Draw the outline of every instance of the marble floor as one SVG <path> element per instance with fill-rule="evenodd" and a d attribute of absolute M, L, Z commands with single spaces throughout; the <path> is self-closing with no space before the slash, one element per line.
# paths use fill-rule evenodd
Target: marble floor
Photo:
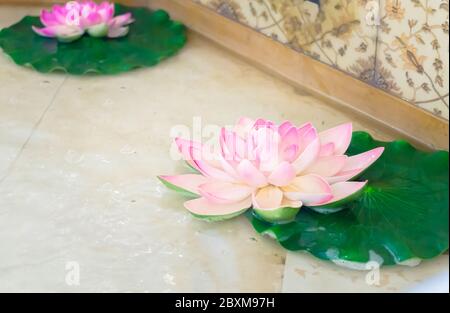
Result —
<path fill-rule="evenodd" d="M 322 129 L 356 118 L 263 72 L 208 41 L 194 34 L 189 34 L 188 44 L 182 52 L 156 67 L 110 77 L 76 77 L 63 74 L 44 75 L 16 65 L 4 55 L 0 53 L 0 291 L 79 292 L 234 292 L 357 291 L 401 291 L 420 283 L 425 279 L 448 269 L 448 255 L 414 268 L 389 269 L 382 273 L 382 284 L 370 287 L 364 282 L 366 273 L 346 270 L 299 253 L 287 253 L 269 238 L 259 237 L 243 217 L 221 223 L 206 223 L 195 219 L 183 209 L 181 197 L 165 189 L 155 175 L 181 172 L 183 166 L 170 158 L 171 137 L 170 132 L 174 125 L 183 125 L 192 128 L 194 118 L 201 118 L 203 125 L 231 125 L 239 116 L 264 117 L 279 121 L 288 118 L 298 123 L 311 120 Z M 36 8 L 0 6 L 0 28 L 12 24 L 24 15 L 37 12 Z M 357 118 L 354 128 L 371 131 L 379 139 L 391 139 L 393 135 Z M 71 279 L 74 273 L 79 274 L 79 281 Z"/>

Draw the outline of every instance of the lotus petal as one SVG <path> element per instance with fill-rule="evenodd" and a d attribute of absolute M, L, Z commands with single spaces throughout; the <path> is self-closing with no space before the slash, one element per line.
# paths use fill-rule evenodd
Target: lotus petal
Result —
<path fill-rule="evenodd" d="M 332 189 L 328 183 L 321 177 L 317 175 L 311 174 L 309 175 L 299 176 L 294 179 L 289 185 L 282 188 L 284 192 L 285 197 L 293 201 L 301 201 L 305 205 L 309 206 L 327 202 L 333 198 Z"/>
<path fill-rule="evenodd" d="M 355 177 L 361 173 L 375 162 L 382 154 L 384 150 L 383 146 L 354 156 L 349 157 L 345 165 L 340 172 L 330 177 L 326 177 L 326 180 L 330 183 L 334 183 L 346 181 L 351 179 Z"/>
<path fill-rule="evenodd" d="M 221 132 L 220 143 L 223 154 L 226 160 L 235 160 L 239 161 L 247 156 L 247 146 L 245 141 L 239 136 L 234 132 L 228 130 L 222 127 Z"/>
<path fill-rule="evenodd" d="M 283 137 L 291 128 L 296 127 L 289 121 L 284 121 L 278 128 L 279 135 Z"/>
<path fill-rule="evenodd" d="M 346 123 L 322 132 L 319 135 L 322 145 L 325 145 L 329 143 L 334 143 L 334 155 L 341 155 L 345 153 L 349 146 L 351 141 L 352 135 L 352 123 Z"/>
<path fill-rule="evenodd" d="M 190 165 L 196 169 L 199 170 L 193 160 L 191 156 L 191 148 L 193 148 L 197 150 L 196 154 L 201 154 L 202 149 L 202 145 L 199 143 L 184 139 L 178 137 L 175 140 L 176 145 L 184 160 Z"/>
<path fill-rule="evenodd" d="M 201 197 L 201 198 L 191 200 L 184 203 L 185 208 L 195 215 L 202 216 L 221 216 L 228 215 L 240 212 L 245 210 L 251 207 L 251 197 L 240 202 L 223 204 L 214 203 L 205 198 Z"/>
<path fill-rule="evenodd" d="M 342 171 L 335 175 L 330 177 L 324 177 L 326 181 L 330 184 L 335 184 L 335 183 L 347 181 L 358 175 L 362 171 L 359 169 L 356 170 Z"/>
<path fill-rule="evenodd" d="M 331 156 L 333 155 L 335 150 L 335 146 L 333 142 L 332 144 L 331 142 L 321 146 L 320 152 L 319 155 L 320 157 Z"/>
<path fill-rule="evenodd" d="M 197 160 L 193 160 L 195 167 L 196 168 L 204 175 L 215 179 L 227 182 L 233 182 L 236 180 L 235 179 L 222 170 L 212 166 L 207 162 L 199 159 Z"/>
<path fill-rule="evenodd" d="M 60 23 L 58 22 L 53 14 L 44 9 L 41 12 L 40 16 L 40 20 L 43 25 L 48 27 L 49 26 L 59 25 Z"/>
<path fill-rule="evenodd" d="M 305 124 L 298 129 L 298 131 L 300 138 L 300 145 L 301 147 L 305 147 L 307 146 L 318 137 L 318 135 L 317 131 L 310 122 Z"/>
<path fill-rule="evenodd" d="M 343 167 L 342 171 L 347 171 L 360 169 L 363 170 L 367 168 L 371 165 L 381 156 L 384 151 L 384 147 L 379 147 L 360 154 L 349 157 L 344 167 Z"/>
<path fill-rule="evenodd" d="M 275 129 L 275 125 L 272 121 L 260 118 L 256 120 L 254 126 L 253 124 L 253 128 L 257 129 L 262 128 L 270 128 Z"/>
<path fill-rule="evenodd" d="M 302 172 L 307 175 L 308 173 L 322 175 L 320 176 L 327 177 L 332 176 L 336 174 L 341 171 L 344 167 L 349 157 L 345 155 L 340 155 L 338 156 L 320 157 L 311 165 Z"/>
<path fill-rule="evenodd" d="M 292 145 L 284 149 L 284 151 L 281 151 L 281 153 L 280 158 L 290 163 L 297 159 L 300 153 L 300 149 L 298 145 Z"/>
<path fill-rule="evenodd" d="M 250 161 L 245 159 L 245 160 L 241 161 L 237 168 L 237 171 L 242 181 L 253 187 L 262 187 L 266 185 L 267 185 L 267 179 Z"/>
<path fill-rule="evenodd" d="M 242 138 L 246 137 L 249 132 L 255 123 L 256 122 L 252 119 L 244 117 L 241 117 L 238 121 L 233 130 Z"/>
<path fill-rule="evenodd" d="M 182 174 L 184 175 L 167 176 L 163 175 L 159 176 L 160 179 L 170 184 L 190 192 L 194 194 L 200 195 L 199 186 L 207 183 L 210 180 L 204 176 L 196 174 Z"/>
<path fill-rule="evenodd" d="M 320 142 L 319 138 L 317 138 L 312 142 L 310 143 L 293 163 L 292 163 L 295 169 L 296 174 L 298 174 L 302 172 L 312 164 L 314 163 L 318 156 L 320 151 Z"/>
<path fill-rule="evenodd" d="M 280 137 L 277 131 L 271 128 L 260 128 L 255 132 L 253 132 L 253 136 L 252 140 L 254 140 L 256 144 L 255 152 L 255 156 L 259 163 L 259 169 L 262 171 L 272 172 L 278 165 L 280 160 L 279 153 L 279 147 Z"/>
<path fill-rule="evenodd" d="M 113 27 L 120 27 L 128 25 L 134 22 L 134 20 L 132 17 L 131 13 L 124 13 L 126 14 L 119 15 L 115 17 L 110 20 L 110 26 Z"/>
<path fill-rule="evenodd" d="M 100 16 L 101 16 L 102 20 L 102 21 L 106 22 L 112 19 L 113 18 L 115 9 L 114 8 L 114 4 L 105 1 L 100 4 L 97 11 Z M 126 13 L 129 14 L 131 18 L 131 14 L 130 13 Z"/>
<path fill-rule="evenodd" d="M 296 127 L 291 127 L 284 135 L 280 135 L 281 138 L 279 146 L 281 159 L 291 162 L 295 160 L 298 157 L 298 153 L 301 151 L 297 148 L 298 149 L 293 149 L 290 147 L 298 147 L 300 143 L 300 136 L 298 131 Z M 293 154 L 292 154 L 292 151 L 297 153 Z M 291 153 L 287 153 L 287 152 L 291 152 Z"/>
<path fill-rule="evenodd" d="M 222 168 L 229 176 L 234 178 L 236 181 L 240 179 L 235 167 L 235 162 L 228 161 L 224 159 L 224 158 L 220 153 L 218 156 L 218 161 L 220 164 L 220 168 Z"/>
<path fill-rule="evenodd" d="M 107 21 L 104 21 L 101 15 L 97 12 L 91 12 L 88 16 L 82 19 L 82 23 L 83 27 L 90 27 L 99 24 L 103 23 L 107 23 Z"/>
<path fill-rule="evenodd" d="M 37 34 L 44 37 L 56 37 L 56 29 L 53 27 L 48 27 L 40 28 L 33 26 L 32 27 L 33 31 Z"/>
<path fill-rule="evenodd" d="M 296 177 L 295 169 L 290 163 L 286 162 L 282 162 L 269 176 L 268 178 L 268 182 L 273 185 L 278 186 L 284 186 L 294 179 L 295 175 Z"/>
<path fill-rule="evenodd" d="M 67 16 L 68 12 L 65 7 L 58 5 L 54 5 L 51 10 L 53 15 L 55 19 L 59 25 L 65 25 L 67 20 Z"/>
<path fill-rule="evenodd" d="M 341 182 L 331 185 L 332 192 L 333 196 L 330 200 L 326 201 L 326 202 L 315 205 L 310 205 L 313 206 L 320 206 L 329 205 L 350 197 L 351 196 L 360 191 L 367 183 L 367 181 L 363 181 L 365 182 Z"/>
<path fill-rule="evenodd" d="M 253 192 L 252 201 L 254 208 L 265 210 L 271 210 L 280 208 L 282 206 L 283 196 L 283 192 L 279 187 L 269 185 L 260 189 L 254 193 Z"/>
<path fill-rule="evenodd" d="M 118 27 L 116 28 L 110 28 L 107 35 L 110 38 L 115 38 L 122 37 L 127 35 L 129 31 L 129 27 Z"/>
<path fill-rule="evenodd" d="M 230 203 L 239 202 L 249 197 L 255 189 L 247 185 L 234 183 L 220 182 L 209 182 L 199 186 L 199 190 L 202 196 L 206 198 L 210 201 L 214 203 Z"/>
<path fill-rule="evenodd" d="M 51 26 L 42 28 L 38 28 L 34 26 L 32 26 L 33 31 L 39 35 L 44 37 L 48 37 L 52 38 L 56 37 L 59 40 L 63 42 L 70 42 L 75 40 L 81 37 L 84 32 L 81 28 L 74 26 L 58 25 L 54 25 L 56 26 Z"/>

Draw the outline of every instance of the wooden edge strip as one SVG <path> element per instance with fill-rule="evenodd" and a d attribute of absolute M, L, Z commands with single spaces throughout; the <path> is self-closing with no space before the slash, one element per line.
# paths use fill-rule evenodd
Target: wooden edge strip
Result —
<path fill-rule="evenodd" d="M 406 139 L 417 145 L 435 149 L 443 149 L 448 150 L 449 142 L 449 122 L 390 94 L 369 85 L 347 74 L 293 50 L 278 42 L 246 26 L 231 20 L 199 4 L 184 0 L 149 0 L 149 6 L 154 9 L 161 8 L 166 10 L 176 19 L 180 20 L 193 30 L 227 48 L 262 68 L 287 80 L 295 86 L 302 88 L 323 99 L 355 112 L 365 118 L 376 122 L 398 134 L 400 138 Z"/>

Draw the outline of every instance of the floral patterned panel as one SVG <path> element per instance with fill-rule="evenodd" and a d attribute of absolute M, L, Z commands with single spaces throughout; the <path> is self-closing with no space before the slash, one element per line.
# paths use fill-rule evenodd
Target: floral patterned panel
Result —
<path fill-rule="evenodd" d="M 448 119 L 449 113 L 449 34 L 449 0 L 382 0 L 381 13 L 381 24 L 379 28 L 378 45 L 377 49 L 378 67 L 392 74 L 395 80 L 401 88 L 400 96 L 412 103 Z"/>
<path fill-rule="evenodd" d="M 277 0 L 194 0 L 231 19 L 251 27 L 296 50 L 357 77 L 362 80 L 446 119 L 449 119 L 449 58 L 448 54 L 449 46 L 448 30 L 449 26 L 449 0 Z"/>

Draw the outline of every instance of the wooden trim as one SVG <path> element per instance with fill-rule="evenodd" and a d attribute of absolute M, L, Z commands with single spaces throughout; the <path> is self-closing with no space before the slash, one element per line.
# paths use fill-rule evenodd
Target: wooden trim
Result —
<path fill-rule="evenodd" d="M 303 88 L 315 95 L 342 108 L 351 110 L 368 119 L 373 120 L 383 126 L 393 130 L 401 137 L 421 146 L 425 146 L 435 149 L 448 149 L 449 143 L 449 122 L 385 92 L 369 85 L 351 76 L 293 50 L 246 26 L 226 18 L 203 6 L 187 0 L 149 0 L 149 6 L 154 9 L 161 8 L 170 12 L 173 17 L 183 22 L 190 28 L 208 38 L 229 49 L 264 69 L 285 79 L 295 86 Z"/>

